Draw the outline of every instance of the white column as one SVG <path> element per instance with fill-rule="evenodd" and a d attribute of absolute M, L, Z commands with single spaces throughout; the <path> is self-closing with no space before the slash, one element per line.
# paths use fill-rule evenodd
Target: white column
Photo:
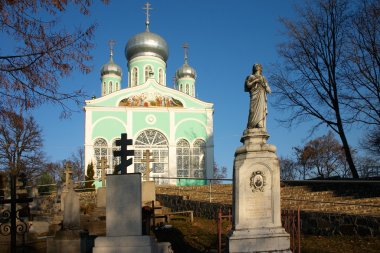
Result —
<path fill-rule="evenodd" d="M 169 141 L 169 156 L 168 173 L 168 177 L 177 177 L 177 173 L 176 154 L 176 142 L 175 135 L 176 137 L 175 118 L 175 113 L 172 109 L 169 112 L 169 117 L 170 117 L 169 121 L 170 127 L 169 132 L 170 130 L 169 136 L 170 134 Z M 173 179 L 169 181 L 169 184 L 176 184 L 176 181 L 177 180 Z"/>
<path fill-rule="evenodd" d="M 87 172 L 87 165 L 91 163 L 93 155 L 93 151 L 92 132 L 93 128 L 92 127 L 92 115 L 93 111 L 85 107 L 85 139 L 84 148 L 85 154 L 84 152 L 85 160 L 85 165 L 84 169 L 85 171 L 85 175 Z"/>
<path fill-rule="evenodd" d="M 126 110 L 127 116 L 127 135 L 128 139 L 132 139 L 134 142 L 133 129 L 133 114 L 132 110 L 128 110 L 128 109 Z M 127 167 L 127 173 L 134 173 L 134 168 L 133 164 Z M 134 149 L 134 145 L 133 144 L 131 148 Z"/>
<path fill-rule="evenodd" d="M 206 160 L 207 158 L 206 165 L 206 177 L 209 178 L 213 178 L 214 155 L 214 151 L 213 132 L 213 110 L 207 110 L 207 130 L 206 128 L 207 134 L 206 151 Z"/>

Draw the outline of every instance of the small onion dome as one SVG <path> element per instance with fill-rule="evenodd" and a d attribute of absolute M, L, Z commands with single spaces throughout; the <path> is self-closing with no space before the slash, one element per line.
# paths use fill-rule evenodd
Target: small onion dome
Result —
<path fill-rule="evenodd" d="M 190 77 L 196 79 L 196 73 L 195 69 L 190 66 L 186 63 L 184 65 L 176 71 L 176 78 L 179 79 L 185 77 Z"/>
<path fill-rule="evenodd" d="M 167 44 L 165 40 L 160 36 L 154 33 L 148 32 L 150 31 L 146 31 L 136 35 L 129 40 L 125 48 L 125 54 L 128 61 L 135 57 L 140 56 L 154 56 L 160 58 L 166 62 L 168 58 L 169 53 Z"/>
<path fill-rule="evenodd" d="M 111 56 L 110 62 L 102 66 L 101 70 L 101 74 L 102 76 L 108 74 L 117 74 L 115 75 L 121 76 L 122 74 L 122 70 L 120 66 L 114 63 L 112 58 Z"/>

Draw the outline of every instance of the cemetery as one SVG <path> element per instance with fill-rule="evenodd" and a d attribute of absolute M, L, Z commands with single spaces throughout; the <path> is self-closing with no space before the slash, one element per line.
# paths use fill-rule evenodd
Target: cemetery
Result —
<path fill-rule="evenodd" d="M 374 238 L 368 245 L 374 245 L 380 234 L 380 185 L 378 181 L 325 181 L 321 180 L 301 181 L 280 181 L 280 170 L 275 146 L 266 142 L 269 136 L 266 130 L 266 100 L 252 99 L 248 123 L 241 138 L 242 146 L 236 148 L 233 180 L 200 178 L 206 185 L 183 186 L 170 184 L 162 184 L 161 178 L 152 177 L 153 156 L 149 148 L 144 151 L 140 161 L 145 163 L 145 171 L 141 173 L 128 172 L 128 167 L 132 166 L 134 158 L 133 140 L 124 132 L 116 142 L 116 148 L 113 155 L 120 160 L 112 174 L 107 174 L 108 160 L 103 157 L 98 161 L 98 167 L 101 171 L 101 186 L 95 187 L 93 179 L 90 189 L 88 183 L 74 182 L 72 178 L 72 162 L 66 162 L 64 173 L 64 184 L 57 186 L 50 192 L 39 191 L 41 186 L 28 184 L 26 177 L 10 177 L 4 172 L 1 176 L 2 196 L 1 203 L 2 211 L 0 228 L 1 234 L 1 252 L 112 252 L 163 253 L 180 252 L 253 252 L 302 252 L 303 241 L 308 236 L 348 236 Z M 263 95 L 271 91 L 262 74 L 261 64 L 254 64 L 252 75 L 246 81 L 245 86 L 254 89 L 260 88 Z M 193 228 L 203 239 L 203 249 L 198 251 L 200 246 L 191 246 L 185 237 L 180 235 Z M 201 232 L 201 224 L 208 226 L 208 232 Z"/>

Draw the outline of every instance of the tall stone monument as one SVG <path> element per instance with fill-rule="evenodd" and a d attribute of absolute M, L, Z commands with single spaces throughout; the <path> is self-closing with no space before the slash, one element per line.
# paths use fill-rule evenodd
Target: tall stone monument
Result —
<path fill-rule="evenodd" d="M 262 66 L 256 63 L 253 67 L 253 73 L 245 79 L 245 91 L 250 93 L 250 107 L 247 128 L 244 132 L 241 141 L 244 144 L 236 150 L 235 155 L 233 174 L 233 227 L 228 236 L 228 249 L 230 253 L 247 252 L 290 252 L 290 240 L 289 236 L 282 227 L 281 222 L 280 189 L 280 173 L 279 162 L 275 152 L 277 147 L 266 143 L 269 136 L 266 130 L 267 102 L 267 93 L 271 92 L 267 80 L 262 74 Z"/>

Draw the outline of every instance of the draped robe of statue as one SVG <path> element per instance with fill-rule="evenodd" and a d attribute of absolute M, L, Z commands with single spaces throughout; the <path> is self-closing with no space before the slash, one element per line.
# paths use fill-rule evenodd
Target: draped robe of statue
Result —
<path fill-rule="evenodd" d="M 245 83 L 245 91 L 250 93 L 250 106 L 248 122 L 247 127 L 248 129 L 257 128 L 266 128 L 267 103 L 267 93 L 271 93 L 270 88 L 266 79 L 262 74 L 262 68 L 260 64 L 255 64 L 253 67 L 253 74 L 247 77 Z"/>

